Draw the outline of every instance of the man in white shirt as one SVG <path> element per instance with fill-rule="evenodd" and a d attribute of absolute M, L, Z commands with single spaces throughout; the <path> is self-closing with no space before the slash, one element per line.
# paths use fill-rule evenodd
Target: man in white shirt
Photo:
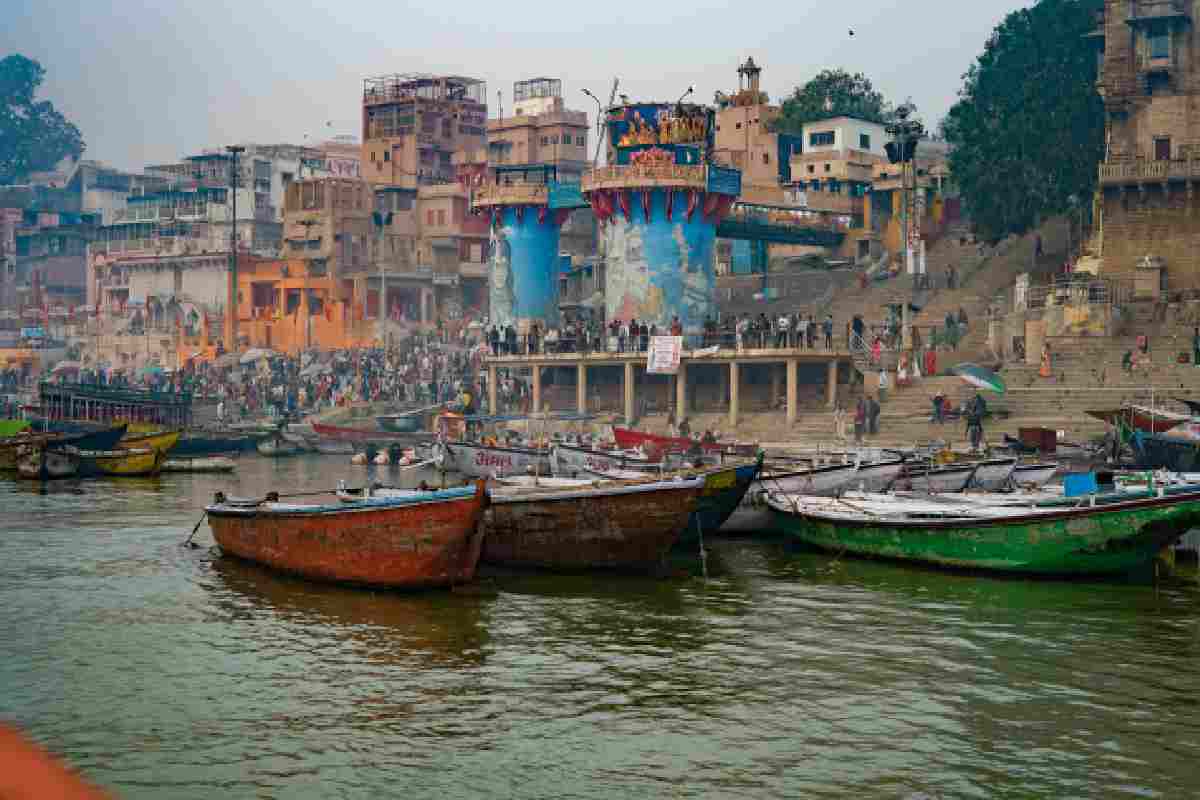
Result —
<path fill-rule="evenodd" d="M 785 314 L 781 314 L 778 319 L 776 341 L 776 348 L 783 348 L 787 347 L 789 343 L 790 321 L 789 317 Z"/>
<path fill-rule="evenodd" d="M 808 327 L 810 323 L 807 317 L 801 316 L 798 322 L 797 337 L 797 348 L 804 349 L 807 337 Z"/>

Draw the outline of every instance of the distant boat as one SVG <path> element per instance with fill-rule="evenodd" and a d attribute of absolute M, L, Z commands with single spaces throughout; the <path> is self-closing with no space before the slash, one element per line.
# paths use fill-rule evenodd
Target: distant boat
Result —
<path fill-rule="evenodd" d="M 224 553 L 310 579 L 403 589 L 415 589 L 455 585 L 473 580 L 480 555 L 484 528 L 479 523 L 488 498 L 482 482 L 472 487 L 426 492 L 400 498 L 379 498 L 350 503 L 303 505 L 270 501 L 235 501 L 218 494 L 214 504 L 205 508 L 214 537 Z"/>
<path fill-rule="evenodd" d="M 627 449 L 636 449 L 640 447 L 647 450 L 656 449 L 668 452 L 685 453 L 696 447 L 707 453 L 729 453 L 752 458 L 759 448 L 756 444 L 742 444 L 727 442 L 705 442 L 687 437 L 674 437 L 658 435 L 615 426 L 612 431 L 618 446 Z"/>
<path fill-rule="evenodd" d="M 705 482 L 703 478 L 643 482 L 630 485 L 609 483 L 591 487 L 552 489 L 496 486 L 491 492 L 492 504 L 486 516 L 487 533 L 484 542 L 483 561 L 494 564 L 565 571 L 583 571 L 597 569 L 651 570 L 659 566 L 667 552 L 685 530 Z"/>
<path fill-rule="evenodd" d="M 1089 410 L 1084 412 L 1111 425 L 1121 424 L 1128 429 L 1152 433 L 1162 433 L 1191 419 L 1189 415 L 1138 405 L 1130 404 L 1117 409 L 1103 410 Z"/>
<path fill-rule="evenodd" d="M 434 435 L 426 433 L 400 433 L 388 431 L 337 426 L 314 422 L 312 426 L 314 433 L 321 437 L 334 440 L 364 443 L 374 442 L 387 443 L 393 442 L 410 443 L 433 440 Z"/>
<path fill-rule="evenodd" d="M 164 454 L 168 453 L 175 445 L 181 436 L 181 430 L 165 430 L 151 433 L 127 435 L 118 442 L 117 447 L 123 449 L 152 449 Z"/>
<path fill-rule="evenodd" d="M 839 553 L 916 562 L 945 567 L 1064 576 L 1123 573 L 1150 562 L 1160 550 L 1200 523 L 1200 487 L 1193 485 L 1178 493 L 1158 495 L 1147 491 L 1136 497 L 1125 493 L 1094 497 L 1091 503 L 1073 497 L 1068 506 L 1061 499 L 1034 506 L 965 502 L 951 506 L 940 500 L 913 500 L 891 497 L 844 500 L 780 494 L 768 495 L 768 504 L 777 517 L 776 526 L 809 545 Z"/>
<path fill-rule="evenodd" d="M 395 433 L 414 433 L 423 430 L 422 419 L 423 412 L 410 412 L 401 414 L 381 415 L 376 417 L 377 423 L 382 430 Z"/>
<path fill-rule="evenodd" d="M 113 476 L 120 477 L 151 476 L 159 473 L 166 456 L 163 453 L 151 448 L 121 449 L 107 451 L 79 450 L 79 474 L 85 476 Z"/>
<path fill-rule="evenodd" d="M 194 458 L 181 458 L 173 457 L 165 460 L 162 465 L 161 471 L 165 473 L 225 473 L 235 471 L 236 463 L 233 459 L 223 456 L 209 456 Z"/>
<path fill-rule="evenodd" d="M 304 450 L 299 445 L 286 439 L 276 431 L 276 434 L 260 439 L 255 446 L 259 454 L 268 457 L 286 457 L 300 454 Z"/>
<path fill-rule="evenodd" d="M 261 435 L 229 431 L 190 430 L 184 432 L 179 440 L 171 450 L 171 458 L 198 458 L 232 453 L 253 452 Z"/>
<path fill-rule="evenodd" d="M 23 478 L 43 481 L 76 477 L 80 462 L 79 450 L 69 445 L 54 449 L 38 444 L 21 446 L 17 452 L 17 472 Z"/>

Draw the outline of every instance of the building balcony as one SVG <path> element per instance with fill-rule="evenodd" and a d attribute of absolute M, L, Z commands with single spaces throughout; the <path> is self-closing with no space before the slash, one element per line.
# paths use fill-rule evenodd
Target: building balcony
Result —
<path fill-rule="evenodd" d="M 656 164 L 611 165 L 594 169 L 583 173 L 581 190 L 585 193 L 602 189 L 675 188 L 683 188 L 705 190 L 707 186 L 708 168 L 702 165 Z"/>
<path fill-rule="evenodd" d="M 1133 160 L 1105 163 L 1100 166 L 1099 179 L 1102 187 L 1117 187 L 1152 183 L 1157 184 L 1200 180 L 1200 158 L 1160 160 L 1149 160 L 1138 158 Z"/>
<path fill-rule="evenodd" d="M 1191 22 L 1191 0 L 1131 0 L 1130 14 L 1126 21 L 1130 26 L 1138 27 L 1162 21 L 1179 22 Z"/>
<path fill-rule="evenodd" d="M 547 205 L 549 201 L 549 188 L 546 184 L 526 183 L 515 183 L 511 184 L 486 184 L 476 189 L 473 196 L 474 205 L 478 207 L 514 205 Z"/>

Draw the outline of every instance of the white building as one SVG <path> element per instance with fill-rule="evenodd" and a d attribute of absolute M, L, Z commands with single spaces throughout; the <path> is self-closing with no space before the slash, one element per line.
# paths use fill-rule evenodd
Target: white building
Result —
<path fill-rule="evenodd" d="M 892 138 L 887 133 L 884 125 L 846 116 L 842 116 L 809 123 L 802 126 L 803 149 L 804 154 L 827 153 L 837 153 L 845 156 L 851 149 L 886 159 L 885 145 Z"/>

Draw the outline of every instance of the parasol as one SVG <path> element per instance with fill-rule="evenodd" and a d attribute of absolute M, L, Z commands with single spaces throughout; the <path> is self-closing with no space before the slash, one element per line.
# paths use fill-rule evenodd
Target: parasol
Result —
<path fill-rule="evenodd" d="M 1002 378 L 993 371 L 971 363 L 965 363 L 952 368 L 950 372 L 959 377 L 965 382 L 981 390 L 991 391 L 1000 394 L 1005 394 L 1006 386 Z"/>
<path fill-rule="evenodd" d="M 244 353 L 239 360 L 239 364 L 246 365 L 256 362 L 261 359 L 274 357 L 277 354 L 272 350 L 260 348 L 251 348 Z"/>

